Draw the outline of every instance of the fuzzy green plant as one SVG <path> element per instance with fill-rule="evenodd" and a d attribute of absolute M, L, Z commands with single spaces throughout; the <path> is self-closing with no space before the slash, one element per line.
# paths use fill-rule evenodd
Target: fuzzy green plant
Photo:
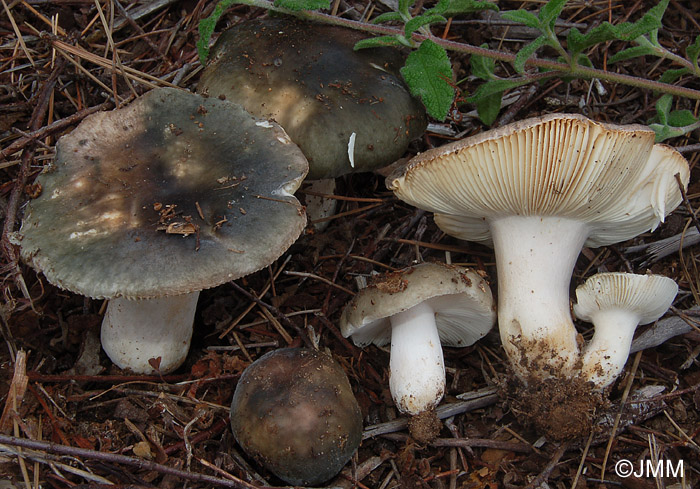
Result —
<path fill-rule="evenodd" d="M 407 47 L 411 49 L 401 73 L 411 92 L 422 100 L 429 114 L 436 119 L 445 121 L 451 109 L 462 103 L 474 104 L 481 120 L 488 126 L 495 121 L 501 108 L 504 93 L 517 87 L 553 78 L 599 80 L 628 85 L 652 91 L 659 97 L 656 106 L 656 117 L 650 122 L 658 141 L 682 135 L 700 126 L 700 120 L 688 110 L 673 110 L 673 97 L 700 100 L 700 91 L 675 84 L 682 77 L 699 77 L 700 35 L 685 49 L 685 57 L 669 51 L 659 42 L 658 35 L 669 0 L 662 0 L 634 22 L 625 22 L 614 25 L 606 21 L 583 33 L 574 27 L 569 30 L 565 38 L 557 34 L 555 27 L 568 0 L 549 0 L 536 12 L 517 10 L 501 12 L 503 18 L 538 31 L 538 36 L 515 54 L 440 38 L 431 33 L 430 25 L 446 22 L 449 18 L 486 10 L 499 10 L 493 2 L 477 0 L 438 0 L 433 6 L 414 11 L 411 0 L 398 0 L 397 10 L 381 14 L 370 23 L 353 21 L 321 13 L 316 10 L 329 8 L 329 0 L 221 0 L 212 15 L 201 21 L 198 47 L 202 63 L 207 59 L 209 41 L 219 18 L 231 4 L 243 4 L 291 14 L 302 18 L 359 29 L 377 35 L 358 42 L 356 49 L 383 46 Z M 652 56 L 670 61 L 674 66 L 656 80 L 622 74 L 596 68 L 586 53 L 596 46 L 611 42 L 623 42 L 625 47 L 607 59 L 612 64 L 642 56 Z M 465 80 L 454 82 L 449 51 L 469 55 L 470 74 L 483 82 L 469 95 L 459 89 Z M 511 63 L 517 75 L 502 78 L 496 74 L 497 61 Z M 545 49 L 553 50 L 557 58 L 541 58 L 537 56 Z"/>

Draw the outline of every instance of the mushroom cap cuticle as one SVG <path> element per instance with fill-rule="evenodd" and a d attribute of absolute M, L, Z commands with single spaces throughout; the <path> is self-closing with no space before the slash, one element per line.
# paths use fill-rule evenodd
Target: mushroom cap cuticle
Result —
<path fill-rule="evenodd" d="M 345 372 L 327 353 L 299 348 L 285 348 L 273 351 L 261 357 L 245 370 L 236 388 L 231 406 L 231 423 L 234 436 L 245 452 L 273 473 L 290 484 L 308 485 L 321 483 L 331 478 L 344 466 L 359 445 L 362 433 L 362 417 Z"/>

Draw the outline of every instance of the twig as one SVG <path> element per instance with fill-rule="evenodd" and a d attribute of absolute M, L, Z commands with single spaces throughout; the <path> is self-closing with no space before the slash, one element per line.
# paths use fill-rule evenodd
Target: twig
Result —
<path fill-rule="evenodd" d="M 548 478 L 553 469 L 554 469 L 568 448 L 570 442 L 563 442 L 557 449 L 553 455 L 551 460 L 545 467 L 524 489 L 536 489 L 540 487 Z"/>
<path fill-rule="evenodd" d="M 2 251 L 7 261 L 9 268 L 17 281 L 23 289 L 23 293 L 29 298 L 19 269 L 17 252 L 14 246 L 10 241 L 10 235 L 14 232 L 17 213 L 23 192 L 29 175 L 34 152 L 34 144 L 30 144 L 23 153 L 19 170 L 7 204 L 1 240 Z M 46 114 L 53 89 L 65 64 L 63 60 L 58 60 L 52 72 L 42 86 L 36 98 L 36 104 L 31 118 L 29 127 L 31 132 L 37 131 L 42 125 Z"/>
<path fill-rule="evenodd" d="M 249 292 L 233 281 L 229 283 L 239 292 L 258 305 L 268 310 L 272 313 L 284 324 L 297 332 L 306 346 L 312 348 L 310 341 L 306 335 L 297 325 L 292 322 L 278 309 L 272 305 L 265 302 L 256 297 L 255 295 Z"/>
<path fill-rule="evenodd" d="M 6 397 L 5 404 L 0 420 L 0 433 L 7 433 L 11 431 L 12 425 L 11 420 L 16 412 L 23 399 L 28 383 L 28 378 L 26 374 L 26 361 L 27 353 L 21 349 L 16 356 L 13 377 Z"/>
<path fill-rule="evenodd" d="M 570 76 L 591 79 L 595 78 L 615 83 L 620 83 L 644 89 L 657 91 L 695 100 L 700 100 L 700 91 L 670 84 L 576 64 L 573 66 L 569 64 L 550 60 L 531 57 L 525 62 L 526 66 L 549 70 Z M 306 19 L 343 26 L 376 34 L 389 35 L 405 35 L 404 29 L 372 24 L 333 16 L 319 12 L 306 10 L 297 12 L 280 7 L 267 0 L 238 0 L 238 3 L 262 8 L 272 11 L 280 12 Z M 436 36 L 430 36 L 430 40 L 448 50 L 465 54 L 482 56 L 496 60 L 512 63 L 516 60 L 516 55 L 492 49 L 478 47 L 464 43 L 446 40 Z M 417 42 L 421 42 L 428 37 L 414 32 L 412 39 Z"/>
<path fill-rule="evenodd" d="M 674 176 L 678 184 L 679 189 L 682 197 L 683 202 L 691 217 L 691 219 L 696 228 L 700 233 L 700 222 L 688 199 L 684 186 L 681 180 L 680 174 L 676 173 Z"/>
<path fill-rule="evenodd" d="M 533 446 L 527 443 L 477 438 L 438 438 L 429 444 L 435 447 L 451 447 L 488 448 L 511 451 L 518 453 L 531 453 L 534 451 Z"/>
<path fill-rule="evenodd" d="M 284 274 L 290 276 L 294 276 L 315 279 L 327 284 L 340 290 L 351 296 L 355 296 L 355 292 L 340 285 L 335 283 L 328 279 L 318 275 L 306 272 L 286 271 L 285 270 Z"/>
<path fill-rule="evenodd" d="M 605 470 L 615 436 L 616 435 L 618 426 L 622 417 L 623 411 L 633 383 L 635 375 L 641 359 L 642 353 L 640 350 L 635 356 L 629 376 L 629 380 L 626 386 L 620 401 L 619 410 L 616 416 L 606 448 L 601 470 L 601 480 L 605 480 Z"/>
<path fill-rule="evenodd" d="M 260 488 L 249 484 L 241 480 L 236 481 L 218 478 L 204 474 L 184 471 L 140 458 L 63 445 L 54 443 L 19 438 L 0 434 L 0 444 L 47 452 L 53 454 L 72 456 L 116 464 L 122 464 L 144 470 L 149 470 L 171 475 L 187 480 L 206 483 L 218 486 L 242 489 Z"/>
<path fill-rule="evenodd" d="M 459 414 L 488 406 L 494 404 L 498 399 L 497 389 L 493 387 L 488 387 L 475 392 L 472 398 L 468 400 L 441 405 L 436 409 L 436 413 L 439 419 L 444 419 Z M 408 418 L 399 418 L 388 422 L 367 427 L 363 433 L 363 439 L 391 433 L 407 428 Z"/>
<path fill-rule="evenodd" d="M 111 107 L 114 104 L 110 101 L 106 101 L 99 105 L 82 110 L 62 119 L 56 121 L 35 131 L 33 131 L 18 139 L 0 151 L 0 158 L 6 159 L 11 155 L 23 149 L 29 144 L 61 130 L 67 127 L 78 123 L 83 120 L 87 116 Z"/>

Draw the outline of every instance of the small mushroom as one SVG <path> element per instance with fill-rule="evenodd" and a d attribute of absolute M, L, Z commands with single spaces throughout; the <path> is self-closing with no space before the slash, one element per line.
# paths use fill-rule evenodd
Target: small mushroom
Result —
<path fill-rule="evenodd" d="M 490 289 L 486 281 L 470 269 L 435 263 L 424 263 L 396 272 L 388 273 L 378 277 L 371 285 L 361 290 L 344 308 L 340 321 L 341 332 L 346 337 L 351 337 L 358 347 L 373 344 L 381 346 L 391 342 L 390 365 L 390 390 L 395 403 L 401 412 L 414 416 L 431 413 L 443 397 L 445 390 L 445 369 L 441 344 L 462 347 L 471 345 L 489 332 L 495 322 L 496 315 Z M 423 442 L 430 438 L 429 434 L 417 433 L 412 430 L 413 436 Z M 430 427 L 430 422 L 420 423 Z"/>
<path fill-rule="evenodd" d="M 626 273 L 599 273 L 591 277 L 582 285 L 576 289 L 577 302 L 574 306 L 574 313 L 580 319 L 594 323 L 595 331 L 592 339 L 583 349 L 581 374 L 584 379 L 591 381 L 599 388 L 603 388 L 611 384 L 623 369 L 628 357 L 632 340 L 637 326 L 651 323 L 659 319 L 670 307 L 678 291 L 678 286 L 672 279 L 659 275 L 642 275 Z"/>
<path fill-rule="evenodd" d="M 349 460 L 359 445 L 362 437 L 362 417 L 345 372 L 327 353 L 302 348 L 286 348 L 273 351 L 259 358 L 244 371 L 236 387 L 230 410 L 232 430 L 237 442 L 247 454 L 287 483 L 295 485 L 310 485 L 322 483 L 336 475 Z"/>
<path fill-rule="evenodd" d="M 58 140 L 55 162 L 36 179 L 44 189 L 42 195 L 28 203 L 20 233 L 22 258 L 58 287 L 93 298 L 111 298 L 102 326 L 102 346 L 115 364 L 139 373 L 170 372 L 183 362 L 189 349 L 198 291 L 225 283 L 260 269 L 274 261 L 296 240 L 307 222 L 302 207 L 293 195 L 308 170 L 304 156 L 277 124 L 255 118 L 233 103 L 166 88 L 153 90 L 123 109 L 88 116 L 74 131 Z"/>
<path fill-rule="evenodd" d="M 437 224 L 446 234 L 494 246 L 498 275 L 498 321 L 503 346 L 517 375 L 523 379 L 574 378 L 580 356 L 576 331 L 569 309 L 569 286 L 574 265 L 583 246 L 598 247 L 626 240 L 656 227 L 682 200 L 675 174 L 686 187 L 689 177 L 688 164 L 681 154 L 666 145 L 654 144 L 654 132 L 641 125 L 615 125 L 595 122 L 579 115 L 554 114 L 515 123 L 427 151 L 411 160 L 387 179 L 387 186 L 401 199 L 420 208 L 433 211 Z"/>

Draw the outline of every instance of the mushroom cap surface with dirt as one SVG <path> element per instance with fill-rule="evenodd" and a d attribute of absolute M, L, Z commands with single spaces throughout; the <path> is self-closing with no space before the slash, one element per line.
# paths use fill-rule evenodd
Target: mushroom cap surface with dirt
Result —
<path fill-rule="evenodd" d="M 682 200 L 675 174 L 686 187 L 689 177 L 688 163 L 678 152 L 667 146 L 654 143 L 654 132 L 645 126 L 603 124 L 574 114 L 554 114 L 525 120 L 479 134 L 420 154 L 387 178 L 387 185 L 401 200 L 435 213 L 435 221 L 442 230 L 461 239 L 493 245 L 498 273 L 499 327 L 503 344 L 515 371 L 521 379 L 575 376 L 579 355 L 576 332 L 569 309 L 569 286 L 574 265 L 583 245 L 597 247 L 623 241 L 655 228 Z"/>
<path fill-rule="evenodd" d="M 238 383 L 232 400 L 230 416 L 234 437 L 245 452 L 266 468 L 289 484 L 309 485 L 322 483 L 335 476 L 350 459 L 360 443 L 362 435 L 362 416 L 346 374 L 328 353 L 301 348 L 284 348 L 267 353 L 246 368 Z"/>
<path fill-rule="evenodd" d="M 163 87 L 152 91 L 122 109 L 90 115 L 74 131 L 58 140 L 55 162 L 37 178 L 43 193 L 28 204 L 20 232 L 22 258 L 58 287 L 94 298 L 110 298 L 116 308 L 105 316 L 131 314 L 130 309 L 139 304 L 147 311 L 156 306 L 149 299 L 178 301 L 203 289 L 213 287 L 261 269 L 279 257 L 297 238 L 306 224 L 305 212 L 293 195 L 307 172 L 307 161 L 278 125 L 253 117 L 236 104 Z M 188 346 L 196 297 L 188 309 L 190 333 L 184 332 L 180 342 Z M 147 330 L 158 329 L 156 325 L 145 324 Z M 132 347 L 118 346 L 122 353 Z"/>
<path fill-rule="evenodd" d="M 211 59 L 201 76 L 198 91 L 213 97 L 221 97 L 242 104 L 250 113 L 277 121 L 305 154 L 309 162 L 309 179 L 334 178 L 348 173 L 368 171 L 388 165 L 403 155 L 410 141 L 418 137 L 425 129 L 427 122 L 423 105 L 411 95 L 398 74 L 404 59 L 397 50 L 389 48 L 373 48 L 353 51 L 354 44 L 366 36 L 357 31 L 340 27 L 310 23 L 288 18 L 266 18 L 243 22 L 222 33 L 211 51 Z"/>
<path fill-rule="evenodd" d="M 414 416 L 432 412 L 445 394 L 445 372 L 442 345 L 460 347 L 470 346 L 488 333 L 495 323 L 496 314 L 491 291 L 486 281 L 473 270 L 439 263 L 423 263 L 405 269 L 377 276 L 369 286 L 359 291 L 344 309 L 340 321 L 341 332 L 346 337 L 351 337 L 357 346 L 373 344 L 383 346 L 391 342 L 390 363 L 390 390 L 395 403 L 401 412 Z M 412 434 L 418 439 L 430 439 L 423 436 L 412 426 Z M 416 419 L 416 423 L 431 425 L 428 418 L 427 423 Z"/>

